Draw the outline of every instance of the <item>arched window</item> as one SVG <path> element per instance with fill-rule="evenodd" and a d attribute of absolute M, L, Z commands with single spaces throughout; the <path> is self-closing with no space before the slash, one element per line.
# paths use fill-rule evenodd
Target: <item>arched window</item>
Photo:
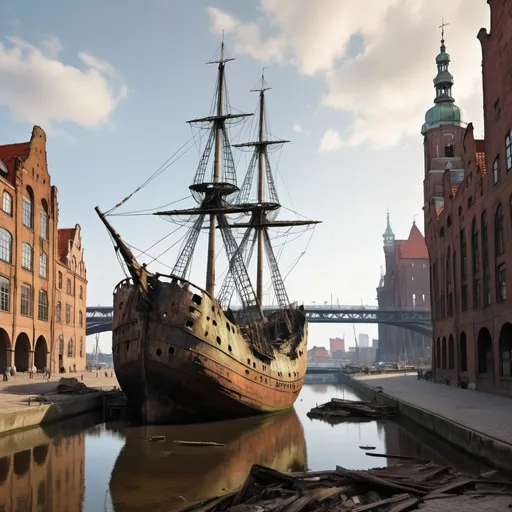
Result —
<path fill-rule="evenodd" d="M 442 342 L 442 363 L 441 365 L 442 369 L 447 369 L 447 342 L 445 337 L 443 337 Z"/>
<path fill-rule="evenodd" d="M 41 320 L 47 321 L 48 319 L 48 296 L 46 291 L 44 290 L 40 290 L 39 294 L 38 311 L 38 319 Z"/>
<path fill-rule="evenodd" d="M 501 204 L 498 204 L 495 214 L 494 225 L 494 231 L 495 253 L 495 257 L 502 255 L 504 251 L 504 244 L 503 221 L 503 212 Z"/>
<path fill-rule="evenodd" d="M 481 228 L 482 250 L 483 279 L 483 284 L 484 306 L 490 305 L 491 299 L 491 286 L 489 266 L 489 259 L 488 236 L 487 223 L 486 216 L 486 212 L 484 211 L 481 218 Z"/>
<path fill-rule="evenodd" d="M 22 267 L 27 270 L 32 271 L 33 254 L 33 250 L 31 245 L 23 241 L 22 246 Z"/>
<path fill-rule="evenodd" d="M 479 254 L 478 233 L 476 219 L 477 218 L 473 218 L 471 232 L 472 254 L 473 274 L 477 273 L 479 269 Z"/>
<path fill-rule="evenodd" d="M 466 335 L 464 331 L 460 334 L 460 371 L 463 372 L 467 371 L 467 346 Z"/>
<path fill-rule="evenodd" d="M 81 311 L 79 311 L 79 326 L 82 327 L 83 325 L 83 312 Z"/>
<path fill-rule="evenodd" d="M 48 271 L 47 266 L 47 255 L 43 250 L 40 255 L 40 260 L 39 264 L 40 268 L 40 277 L 41 277 L 46 279 Z"/>
<path fill-rule="evenodd" d="M 495 185 L 498 183 L 499 179 L 499 157 L 500 156 L 496 157 L 493 163 L 492 171 L 492 175 L 493 185 Z"/>
<path fill-rule="evenodd" d="M 71 295 L 71 281 L 68 277 L 66 287 L 66 292 L 67 294 Z"/>
<path fill-rule="evenodd" d="M 74 343 L 73 338 L 71 338 L 68 343 L 68 348 L 67 357 L 74 357 Z"/>
<path fill-rule="evenodd" d="M 4 191 L 2 197 L 2 210 L 7 214 L 11 216 L 12 216 L 12 196 L 6 191 Z"/>
<path fill-rule="evenodd" d="M 80 338 L 79 355 L 81 359 L 83 356 L 83 337 Z"/>
<path fill-rule="evenodd" d="M 62 272 L 60 271 L 58 271 L 58 288 L 61 289 L 62 289 L 62 278 L 63 280 Z"/>
<path fill-rule="evenodd" d="M 33 193 L 31 188 L 27 186 L 26 194 L 28 194 L 23 196 L 22 209 L 22 220 L 24 225 L 29 228 L 33 229 Z"/>
<path fill-rule="evenodd" d="M 66 324 L 70 324 L 71 322 L 71 306 L 68 304 L 66 304 Z"/>
<path fill-rule="evenodd" d="M 60 323 L 62 320 L 62 307 L 61 302 L 58 302 L 56 306 L 56 321 Z"/>
<path fill-rule="evenodd" d="M 454 339 L 452 335 L 450 334 L 448 342 L 448 369 L 452 370 L 455 369 L 455 354 Z"/>
<path fill-rule="evenodd" d="M 58 339 L 59 343 L 59 354 L 63 355 L 64 353 L 64 339 L 63 335 L 60 335 Z"/>
<path fill-rule="evenodd" d="M 12 236 L 10 232 L 3 228 L 0 228 L 0 260 L 7 261 L 5 262 L 12 263 Z"/>
<path fill-rule="evenodd" d="M 40 237 L 45 240 L 48 240 L 49 236 L 48 221 L 48 214 L 45 208 L 45 204 L 43 202 L 43 209 L 41 209 L 40 214 Z"/>
<path fill-rule="evenodd" d="M 10 280 L 0 275 L 0 310 L 7 312 L 10 310 Z"/>
<path fill-rule="evenodd" d="M 83 288 L 84 287 L 80 286 L 79 291 L 79 297 L 82 301 L 83 297 Z"/>

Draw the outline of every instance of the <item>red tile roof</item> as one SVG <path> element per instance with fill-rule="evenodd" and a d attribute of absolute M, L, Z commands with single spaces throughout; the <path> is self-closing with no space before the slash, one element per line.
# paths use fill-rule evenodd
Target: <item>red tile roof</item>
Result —
<path fill-rule="evenodd" d="M 11 183 L 14 183 L 14 178 L 15 164 L 16 158 L 20 158 L 24 160 L 29 156 L 30 152 L 30 142 L 22 142 L 24 143 L 19 143 L 0 146 L 0 158 L 8 169 L 8 178 Z"/>
<path fill-rule="evenodd" d="M 418 228 L 415 223 L 414 223 L 411 229 L 408 239 L 404 241 L 399 241 L 400 253 L 401 258 L 412 259 L 428 259 L 428 252 L 424 237 Z"/>
<path fill-rule="evenodd" d="M 69 244 L 69 240 L 72 240 L 74 237 L 75 228 L 66 228 L 62 229 L 58 229 L 58 258 L 62 263 L 66 263 L 66 259 L 68 252 Z"/>

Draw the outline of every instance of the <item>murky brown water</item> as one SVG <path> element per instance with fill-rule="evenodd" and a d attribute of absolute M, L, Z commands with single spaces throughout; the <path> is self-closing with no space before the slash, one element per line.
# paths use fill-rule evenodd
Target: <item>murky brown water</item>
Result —
<path fill-rule="evenodd" d="M 149 510 L 158 512 L 171 510 L 185 503 L 230 491 L 242 483 L 252 465 L 256 463 L 284 471 L 316 470 L 333 468 L 338 464 L 355 469 L 387 465 L 387 459 L 368 457 L 358 446 L 376 446 L 375 452 L 426 457 L 441 463 L 449 463 L 467 471 L 478 471 L 480 465 L 415 427 L 387 421 L 337 424 L 333 426 L 320 420 L 311 420 L 305 415 L 313 406 L 327 401 L 334 396 L 355 399 L 359 398 L 344 387 L 327 384 L 305 385 L 293 411 L 281 414 L 226 422 L 174 427 L 139 427 L 120 423 L 96 424 L 96 417 L 83 417 L 43 429 L 39 428 L 0 438 L 0 512 L 42 511 L 97 512 L 105 511 L 127 512 Z M 173 440 L 213 441 L 227 445 L 223 447 L 187 446 L 176 444 Z M 167 440 L 162 443 L 148 442 L 149 437 L 162 434 Z"/>

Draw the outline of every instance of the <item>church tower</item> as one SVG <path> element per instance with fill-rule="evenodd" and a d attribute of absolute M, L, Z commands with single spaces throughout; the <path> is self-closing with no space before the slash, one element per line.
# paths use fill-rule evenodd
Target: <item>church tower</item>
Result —
<path fill-rule="evenodd" d="M 390 223 L 390 215 L 388 210 L 387 215 L 387 222 L 385 231 L 383 234 L 383 245 L 385 256 L 385 271 L 386 275 L 390 275 L 394 267 L 395 259 L 395 252 L 396 248 L 395 243 L 395 236 L 392 230 Z"/>
<path fill-rule="evenodd" d="M 428 215 L 429 205 L 436 208 L 444 208 L 444 196 L 442 182 L 445 171 L 449 169 L 451 184 L 458 185 L 464 180 L 464 165 L 461 157 L 463 153 L 463 139 L 467 125 L 465 121 L 462 109 L 456 105 L 452 93 L 454 80 L 449 70 L 450 56 L 446 51 L 444 36 L 444 28 L 447 24 L 443 22 L 441 26 L 442 34 L 440 52 L 436 58 L 437 74 L 433 81 L 436 93 L 433 106 L 427 111 L 421 132 L 424 138 L 425 173 L 424 186 L 424 197 L 425 215 Z"/>

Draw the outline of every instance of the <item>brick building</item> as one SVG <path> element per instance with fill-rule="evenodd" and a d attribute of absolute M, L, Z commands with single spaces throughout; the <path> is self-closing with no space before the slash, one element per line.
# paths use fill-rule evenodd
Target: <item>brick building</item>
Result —
<path fill-rule="evenodd" d="M 478 35 L 482 49 L 485 140 L 475 139 L 472 124 L 466 124 L 451 95 L 453 79 L 448 70 L 450 59 L 443 39 L 437 60 L 438 74 L 435 80 L 436 104 L 428 111 L 422 131 L 425 148 L 425 221 L 428 247 L 431 258 L 432 298 L 434 325 L 434 373 L 437 380 L 465 383 L 472 388 L 512 394 L 512 327 L 508 294 L 511 284 L 512 255 L 512 180 L 512 91 L 510 87 L 510 74 L 512 70 L 512 3 L 506 0 L 490 0 L 491 18 L 491 31 L 481 30 Z"/>
<path fill-rule="evenodd" d="M 47 169 L 46 136 L 43 130 L 35 126 L 29 142 L 0 146 L 0 182 L 2 198 L 0 213 L 0 366 L 16 367 L 17 371 L 26 371 L 34 365 L 38 370 L 48 366 L 52 371 L 65 370 L 83 370 L 85 366 L 85 344 L 86 273 L 79 224 L 71 229 L 58 230 L 58 213 L 57 188 L 51 185 L 51 179 Z"/>
<path fill-rule="evenodd" d="M 392 230 L 388 212 L 386 229 L 383 235 L 385 259 L 385 271 L 382 275 L 377 290 L 377 296 L 379 308 L 412 308 L 425 309 L 430 307 L 428 251 L 422 234 L 414 222 L 406 240 L 396 240 Z M 431 342 L 427 337 L 401 327 L 379 324 L 379 343 L 376 357 L 378 361 L 393 362 L 424 362 L 429 359 Z"/>
<path fill-rule="evenodd" d="M 345 342 L 344 338 L 340 338 L 329 338 L 330 348 L 330 354 L 332 359 L 343 359 L 345 352 Z"/>
<path fill-rule="evenodd" d="M 320 347 L 314 346 L 308 350 L 307 355 L 308 359 L 308 363 L 319 363 L 328 361 L 331 359 L 330 355 L 328 351 L 325 347 Z"/>

